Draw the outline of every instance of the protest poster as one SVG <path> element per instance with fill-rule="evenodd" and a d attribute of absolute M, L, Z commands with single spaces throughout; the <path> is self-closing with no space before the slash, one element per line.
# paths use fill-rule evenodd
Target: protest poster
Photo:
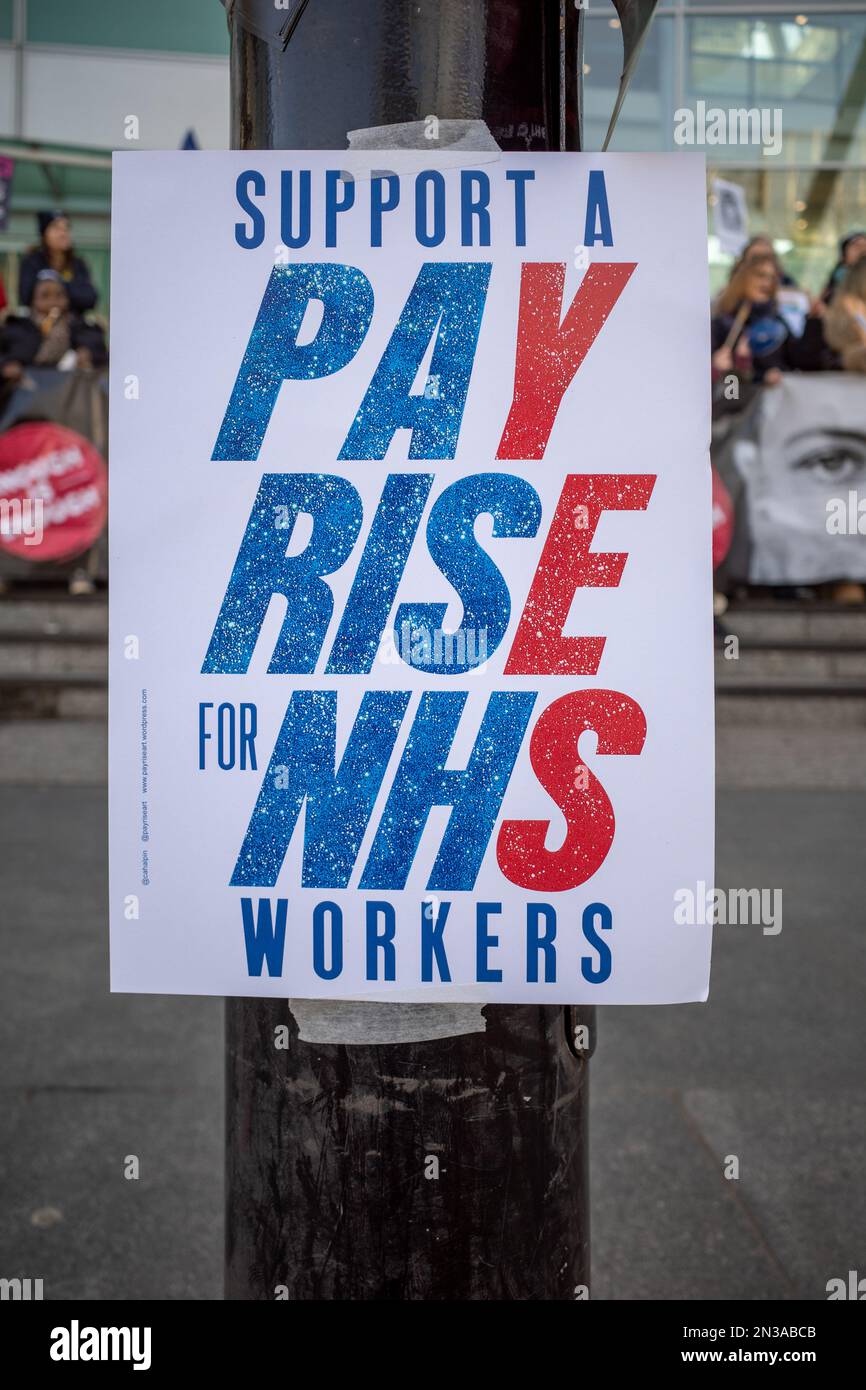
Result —
<path fill-rule="evenodd" d="M 123 153 L 114 157 L 112 299 L 110 768 L 112 989 L 126 991 L 426 1001 L 670 1003 L 707 997 L 711 927 L 676 920 L 683 892 L 713 880 L 713 685 L 705 172 L 702 156 L 461 153 L 460 160 L 419 152 L 250 152 Z"/>
<path fill-rule="evenodd" d="M 740 185 L 717 178 L 712 181 L 712 198 L 714 231 L 718 239 L 720 250 L 739 256 L 748 241 L 748 207 L 744 188 Z"/>

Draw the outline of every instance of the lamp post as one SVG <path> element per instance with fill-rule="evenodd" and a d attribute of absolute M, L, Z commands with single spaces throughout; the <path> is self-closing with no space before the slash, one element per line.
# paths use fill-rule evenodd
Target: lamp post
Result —
<path fill-rule="evenodd" d="M 287 1001 L 229 999 L 226 1014 L 226 1298 L 250 1300 L 568 1300 L 585 1297 L 589 1279 L 588 1184 L 588 1061 L 592 1046 L 593 1010 L 557 1006 L 500 1005 L 449 1011 L 442 1006 L 369 1006 L 358 1024 L 357 1006 L 331 1006 L 327 1021 L 301 1028 Z M 501 149 L 520 150 L 579 149 L 581 8 L 553 0 L 305 0 L 279 8 L 270 0 L 230 0 L 232 145 L 244 149 L 344 148 L 348 131 L 415 122 L 483 122 Z"/>

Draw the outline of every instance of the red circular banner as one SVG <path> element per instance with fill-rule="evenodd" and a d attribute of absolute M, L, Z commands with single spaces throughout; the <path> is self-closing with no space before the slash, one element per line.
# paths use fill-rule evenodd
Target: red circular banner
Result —
<path fill-rule="evenodd" d="M 107 511 L 107 468 L 101 455 L 86 438 L 63 426 L 45 422 L 32 422 L 16 425 L 0 436 L 0 548 L 26 561 L 68 561 L 86 551 L 96 540 L 104 527 Z"/>

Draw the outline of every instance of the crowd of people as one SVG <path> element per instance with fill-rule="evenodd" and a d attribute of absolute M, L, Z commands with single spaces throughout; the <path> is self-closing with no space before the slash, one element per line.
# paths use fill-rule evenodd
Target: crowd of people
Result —
<path fill-rule="evenodd" d="M 752 237 L 733 266 L 727 284 L 713 302 L 711 322 L 712 364 L 715 381 L 733 375 L 743 388 L 776 384 L 784 371 L 848 370 L 866 372 L 866 231 L 852 231 L 840 243 L 839 258 L 820 296 L 813 298 L 800 289 L 782 265 L 768 236 Z M 748 398 L 747 388 L 725 397 L 744 403 Z"/>
<path fill-rule="evenodd" d="M 714 455 L 724 456 L 732 432 L 747 430 L 745 413 L 750 407 L 763 408 L 762 392 L 778 387 L 788 373 L 851 373 L 866 376 L 866 230 L 853 230 L 840 241 L 838 258 L 820 294 L 814 297 L 803 290 L 783 266 L 768 236 L 754 236 L 744 247 L 712 305 L 711 316 L 714 440 Z M 866 603 L 860 547 L 853 556 L 855 574 L 848 573 L 853 551 L 836 544 L 832 553 L 841 570 L 833 580 L 773 585 L 775 598 L 814 597 L 849 603 Z M 859 436 L 866 399 L 866 382 L 862 407 L 854 401 L 856 420 L 835 417 L 852 413 L 852 395 L 836 396 L 836 407 L 823 407 L 829 418 L 816 418 L 813 423 L 827 440 L 822 455 L 827 487 L 840 491 L 848 462 L 836 436 Z M 795 544 L 793 534 L 786 540 L 780 535 L 800 505 L 804 531 L 807 502 L 815 519 L 814 498 L 798 501 L 797 478 L 784 472 L 773 485 L 788 492 L 773 505 L 775 520 L 771 543 L 775 554 Z M 817 533 L 813 528 L 810 554 L 801 544 L 802 566 L 818 573 L 814 549 Z M 752 478 L 752 487 L 765 486 L 768 478 Z M 767 543 L 767 535 L 751 537 L 754 545 Z M 717 596 L 717 613 L 725 607 L 724 597 Z M 771 514 L 764 498 L 762 519 Z M 768 475 L 769 462 L 761 470 Z"/>
<path fill-rule="evenodd" d="M 18 311 L 6 314 L 0 323 L 0 416 L 8 398 L 31 367 L 47 367 L 63 370 L 104 366 L 107 362 L 107 348 L 104 330 L 92 314 L 99 297 L 86 262 L 75 253 L 69 219 L 62 211 L 46 211 L 38 215 L 40 240 L 21 260 L 18 291 Z"/>
<path fill-rule="evenodd" d="M 0 279 L 0 422 L 13 423 L 18 419 L 56 419 L 58 423 L 89 432 L 79 419 L 72 419 L 68 393 L 56 390 L 58 380 L 77 386 L 88 377 L 94 384 L 84 389 L 98 390 L 94 374 L 107 365 L 108 353 L 105 331 L 95 313 L 99 295 L 86 261 L 75 252 L 69 218 L 62 210 L 50 210 L 38 214 L 39 240 L 21 259 L 16 309 L 9 312 L 5 288 Z M 67 580 L 71 595 L 87 595 L 95 590 L 96 547 L 77 560 Z M 9 593 L 11 580 L 0 572 L 0 594 Z"/>

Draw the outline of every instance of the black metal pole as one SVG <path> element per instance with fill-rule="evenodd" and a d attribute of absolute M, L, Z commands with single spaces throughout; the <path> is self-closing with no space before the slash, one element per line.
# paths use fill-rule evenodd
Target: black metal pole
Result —
<path fill-rule="evenodd" d="M 589 1281 L 588 1172 L 588 1066 L 593 1011 L 531 1006 L 486 1006 L 487 1031 L 428 1041 L 379 1045 L 302 1042 L 287 1002 L 229 999 L 226 1012 L 226 1298 L 247 1300 L 568 1300 L 584 1297 Z M 287 11 L 253 0 L 230 3 L 233 145 L 242 148 L 346 148 L 346 131 L 437 116 L 441 119 L 482 119 L 503 149 L 578 148 L 579 9 L 572 4 L 535 0 L 310 0 Z"/>
<path fill-rule="evenodd" d="M 272 0 L 228 0 L 231 39 L 231 144 L 237 148 L 346 148 L 346 131 L 427 118 L 483 119 L 503 150 L 580 149 L 578 117 L 582 12 L 571 0 L 370 0 L 294 0 L 289 10 L 275 8 Z"/>

